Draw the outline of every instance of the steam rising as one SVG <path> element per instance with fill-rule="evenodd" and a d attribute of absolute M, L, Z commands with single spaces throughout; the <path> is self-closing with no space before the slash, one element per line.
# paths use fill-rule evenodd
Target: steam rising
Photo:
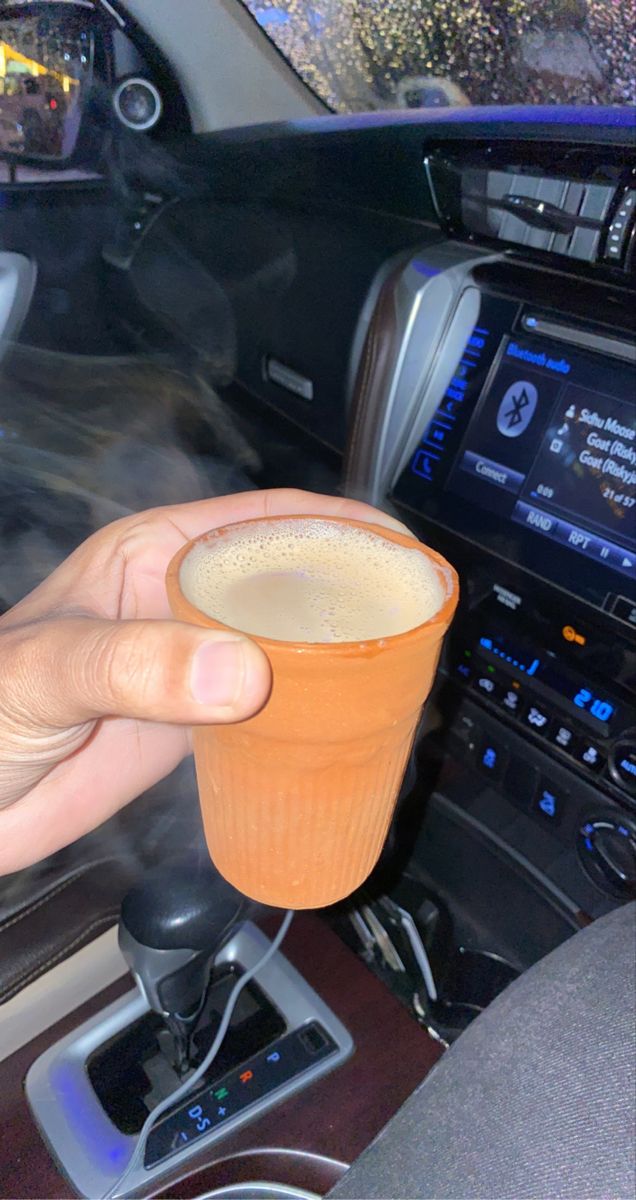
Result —
<path fill-rule="evenodd" d="M 0 435 L 0 529 L 2 552 L 0 563 L 0 604 L 8 608 L 46 576 L 77 544 L 107 522 L 154 505 L 188 501 L 254 486 L 253 477 L 259 469 L 259 458 L 234 423 L 227 406 L 205 382 L 167 365 L 138 358 L 94 359 L 15 346 L 5 360 L 0 376 L 2 400 Z"/>
<path fill-rule="evenodd" d="M 228 406 L 203 378 L 165 362 L 138 357 L 90 358 L 14 346 L 0 367 L 0 611 L 12 605 L 43 579 L 85 538 L 108 521 L 154 505 L 181 502 L 254 487 L 260 458 L 237 427 Z M 151 862 L 171 847 L 203 846 L 192 764 L 187 762 L 165 781 L 89 836 L 31 870 L 0 881 L 0 919 L 61 875 L 89 862 L 113 858 L 129 867 L 133 877 L 139 858 Z"/>
<path fill-rule="evenodd" d="M 72 205 L 42 209 L 28 199 L 4 221 L 0 249 L 24 245 L 38 262 L 38 288 L 19 343 L 11 347 L 0 364 L 0 614 L 32 589 L 92 532 L 114 519 L 156 505 L 184 502 L 256 487 L 262 471 L 261 457 L 218 389 L 235 378 L 240 324 L 261 321 L 268 302 L 288 287 L 296 271 L 295 252 L 285 229 L 251 207 L 214 204 L 206 171 L 173 158 L 163 146 L 116 126 L 107 90 L 95 88 L 87 118 L 104 150 L 109 189 L 85 204 L 76 196 Z M 193 845 L 206 855 L 191 761 L 94 832 L 42 864 L 0 881 L 0 919 L 46 889 L 50 883 L 92 862 L 114 859 L 135 874 L 141 866 Z M 108 295 L 103 255 L 112 265 L 119 251 L 117 236 L 145 189 L 169 201 L 119 278 L 122 292 Z M 243 234 L 237 261 L 233 235 L 238 223 Z M 114 334 L 107 319 L 114 303 L 119 320 Z"/>

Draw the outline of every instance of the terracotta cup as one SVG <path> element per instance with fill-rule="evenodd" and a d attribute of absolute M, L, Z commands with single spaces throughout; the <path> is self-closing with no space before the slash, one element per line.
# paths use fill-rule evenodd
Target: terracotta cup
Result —
<path fill-rule="evenodd" d="M 264 650 L 272 666 L 273 682 L 270 698 L 259 714 L 238 724 L 196 727 L 193 732 L 196 769 L 205 833 L 211 857 L 223 876 L 246 895 L 269 905 L 301 909 L 329 905 L 350 894 L 371 873 L 383 846 L 423 705 L 432 685 L 444 637 L 459 599 L 456 572 L 442 557 L 407 535 L 364 522 L 319 516 L 319 520 L 369 530 L 390 541 L 425 554 L 438 573 L 444 589 L 443 605 L 430 620 L 402 634 L 360 643 L 307 643 L 287 642 L 250 635 Z M 214 530 L 185 545 L 170 563 L 167 574 L 168 597 L 174 617 L 205 627 L 224 628 L 223 624 L 204 614 L 184 597 L 179 582 L 181 564 L 195 544 L 221 538 L 236 525 Z M 270 527 L 273 522 L 312 519 L 286 516 L 261 519 Z"/>

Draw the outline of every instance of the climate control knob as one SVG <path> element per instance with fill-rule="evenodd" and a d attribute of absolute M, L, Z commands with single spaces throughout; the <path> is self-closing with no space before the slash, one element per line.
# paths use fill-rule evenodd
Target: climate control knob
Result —
<path fill-rule="evenodd" d="M 603 890 L 613 896 L 628 898 L 636 896 L 636 823 L 617 817 L 604 817 L 587 821 L 579 831 L 578 850 L 581 861 L 588 875 Z"/>
<path fill-rule="evenodd" d="M 636 730 L 631 730 L 626 733 L 615 743 L 610 756 L 610 771 L 616 783 L 631 794 L 636 796 Z"/>

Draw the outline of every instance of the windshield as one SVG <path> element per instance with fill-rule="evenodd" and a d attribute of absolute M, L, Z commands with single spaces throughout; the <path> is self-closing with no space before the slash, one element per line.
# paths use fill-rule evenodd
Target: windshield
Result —
<path fill-rule="evenodd" d="M 444 107 L 454 105 L 559 104 L 636 104 L 636 0 L 244 0 L 245 7 L 303 80 L 333 111 L 346 112 L 386 108 Z"/>

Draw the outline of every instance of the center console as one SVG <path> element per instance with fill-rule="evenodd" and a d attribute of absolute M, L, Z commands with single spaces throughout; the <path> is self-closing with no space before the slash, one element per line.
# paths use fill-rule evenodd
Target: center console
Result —
<path fill-rule="evenodd" d="M 148 1115 L 180 1085 L 172 1059 L 171 1040 L 162 1020 L 150 1011 L 147 999 L 138 988 L 124 995 L 48 1048 L 29 1068 L 24 1087 L 32 1115 L 67 1178 L 79 1195 L 128 1194 L 140 1190 L 147 1194 L 172 1174 L 184 1172 L 219 1143 L 343 1064 L 355 1050 L 353 1040 L 341 1021 L 281 953 L 276 953 L 242 994 L 220 1052 L 204 1080 L 156 1121 L 146 1140 L 143 1157 L 121 1193 L 115 1187 L 132 1154 L 139 1133 Z M 258 928 L 247 921 L 216 956 L 217 977 L 212 980 L 194 1037 L 193 1067 L 203 1059 L 217 1031 L 234 978 L 257 964 L 270 943 Z"/>
<path fill-rule="evenodd" d="M 233 1185 L 232 1195 L 325 1195 L 419 1084 L 440 1056 L 440 1047 L 318 915 L 298 913 L 281 948 L 243 994 L 224 1047 L 207 1084 L 164 1115 L 148 1148 L 148 1162 L 124 1190 L 138 1195 L 166 1195 L 187 1200 Z M 7 1152 L 2 1161 L 1 1197 L 102 1196 L 124 1167 L 147 1113 L 176 1083 L 170 1054 L 165 1053 L 168 1030 L 126 974 L 0 1062 L 0 1115 Z M 279 928 L 281 918 L 262 919 L 266 935 L 252 925 L 243 926 L 217 956 L 217 973 L 194 1040 L 196 1054 L 205 1053 L 209 1038 L 208 1021 L 216 1029 L 230 979 L 253 963 Z M 70 979 L 79 985 L 86 971 L 86 959 L 69 968 Z M 46 995 L 54 995 L 59 983 L 45 980 Z M 315 1023 L 324 1031 L 324 1043 L 315 1041 Z M 35 919 L 29 914 L 23 923 L 26 935 Z"/>
<path fill-rule="evenodd" d="M 445 651 L 433 704 L 441 719 L 433 739 L 449 766 L 462 773 L 453 803 L 562 904 L 593 917 L 636 893 L 636 351 L 634 347 L 633 298 L 628 289 L 569 278 L 567 274 L 448 241 L 393 265 L 365 327 L 365 365 L 356 382 L 348 471 L 349 491 L 381 504 L 392 503 L 399 516 L 459 569 L 462 597 Z"/>

